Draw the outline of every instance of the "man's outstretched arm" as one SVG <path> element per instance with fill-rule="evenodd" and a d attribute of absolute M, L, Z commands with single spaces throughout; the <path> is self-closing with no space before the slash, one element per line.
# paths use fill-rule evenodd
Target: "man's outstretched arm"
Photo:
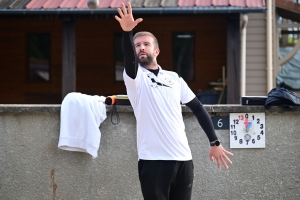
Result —
<path fill-rule="evenodd" d="M 215 133 L 212 122 L 207 112 L 196 96 L 194 99 L 187 103 L 186 104 L 192 111 L 196 117 L 200 125 L 206 134 L 210 142 L 212 142 L 218 139 Z"/>
<path fill-rule="evenodd" d="M 125 71 L 128 76 L 133 79 L 135 79 L 137 74 L 138 66 L 138 59 L 135 50 L 133 42 L 132 31 L 128 32 L 123 31 L 122 42 L 122 48 L 124 57 Z"/>
<path fill-rule="evenodd" d="M 122 8 L 122 10 L 118 7 L 118 12 L 120 16 L 121 17 L 115 16 L 115 19 L 119 22 L 121 27 L 123 31 L 122 46 L 123 53 L 124 55 L 125 67 L 125 71 L 127 75 L 133 79 L 137 78 L 136 77 L 138 66 L 138 60 L 136 55 L 135 48 L 133 43 L 132 30 L 136 25 L 142 21 L 142 18 L 137 18 L 139 19 L 134 20 L 132 13 L 131 3 L 130 5 L 129 1 L 127 4 L 128 10 L 126 8 L 124 3 L 121 4 Z"/>

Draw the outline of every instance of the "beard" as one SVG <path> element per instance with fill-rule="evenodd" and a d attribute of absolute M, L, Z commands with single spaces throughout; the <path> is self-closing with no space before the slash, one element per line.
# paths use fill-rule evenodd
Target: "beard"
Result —
<path fill-rule="evenodd" d="M 148 56 L 145 58 L 139 58 L 138 61 L 140 65 L 144 67 L 145 66 L 153 64 L 153 56 L 148 54 L 145 54 Z"/>

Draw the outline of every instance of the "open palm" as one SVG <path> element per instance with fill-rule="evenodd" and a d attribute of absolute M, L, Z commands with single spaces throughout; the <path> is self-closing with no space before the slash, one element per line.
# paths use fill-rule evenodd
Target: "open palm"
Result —
<path fill-rule="evenodd" d="M 127 32 L 132 30 L 135 26 L 143 20 L 142 18 L 137 18 L 139 19 L 134 20 L 132 13 L 132 8 L 130 3 L 129 2 L 127 3 L 128 11 L 126 8 L 124 3 L 121 4 L 122 8 L 122 10 L 119 8 L 118 7 L 118 12 L 120 16 L 121 17 L 115 16 L 115 18 L 120 24 L 120 25 L 123 30 L 123 31 L 127 31 Z"/>

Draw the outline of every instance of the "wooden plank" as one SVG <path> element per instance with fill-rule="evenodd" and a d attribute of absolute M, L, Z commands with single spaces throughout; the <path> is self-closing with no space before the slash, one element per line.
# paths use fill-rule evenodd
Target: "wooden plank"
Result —
<path fill-rule="evenodd" d="M 260 86 L 261 87 L 264 85 L 266 85 L 266 78 L 257 77 L 253 77 L 250 79 L 246 79 L 246 84 L 249 85 L 255 84 L 254 85 L 256 84 Z"/>
<path fill-rule="evenodd" d="M 265 78 L 266 76 L 266 71 L 262 69 L 263 70 L 246 70 L 246 77 L 249 78 L 255 77 L 256 78 L 260 77 Z"/>
<path fill-rule="evenodd" d="M 246 64 L 252 64 L 250 63 L 256 64 L 260 64 L 265 65 L 266 61 L 266 57 L 262 56 L 258 55 L 260 56 L 252 56 L 254 55 L 247 57 L 246 60 Z"/>
<path fill-rule="evenodd" d="M 249 21 L 258 20 L 265 20 L 266 18 L 266 13 L 248 13 L 248 19 Z"/>
<path fill-rule="evenodd" d="M 247 31 L 247 35 L 253 34 L 255 35 L 259 35 L 261 38 L 262 36 L 266 37 L 266 27 L 249 27 L 248 29 L 247 27 L 246 33 Z"/>
<path fill-rule="evenodd" d="M 246 96 L 267 96 L 267 93 L 264 91 L 266 91 L 266 87 L 264 90 L 258 91 L 248 91 L 247 87 L 246 90 Z"/>
<path fill-rule="evenodd" d="M 247 35 L 246 40 L 247 43 L 255 41 L 258 42 L 258 41 L 261 42 L 265 43 L 266 42 L 264 37 L 259 37 L 256 35 Z"/>
<path fill-rule="evenodd" d="M 250 42 L 246 43 L 246 47 L 247 49 L 254 48 L 266 49 L 266 43 L 264 42 L 252 41 L 254 42 Z"/>
<path fill-rule="evenodd" d="M 262 70 L 266 71 L 266 65 L 263 63 L 248 63 L 247 61 L 246 69 L 250 71 L 251 70 Z"/>
<path fill-rule="evenodd" d="M 246 52 L 246 61 L 248 57 L 253 55 L 254 56 L 261 56 L 265 57 L 266 55 L 266 49 L 258 48 L 250 48 L 252 49 L 247 49 Z"/>
<path fill-rule="evenodd" d="M 247 26 L 247 30 L 248 28 L 257 27 L 266 27 L 266 21 L 262 20 L 249 20 Z"/>

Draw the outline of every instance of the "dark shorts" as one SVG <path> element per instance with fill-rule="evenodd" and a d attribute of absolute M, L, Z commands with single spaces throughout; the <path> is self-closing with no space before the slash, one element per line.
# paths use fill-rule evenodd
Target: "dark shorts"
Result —
<path fill-rule="evenodd" d="M 138 165 L 139 177 L 141 185 L 142 193 L 145 200 L 190 200 L 191 198 L 193 182 L 194 174 L 194 168 L 192 160 L 188 161 L 174 161 L 152 160 L 139 160 Z"/>

